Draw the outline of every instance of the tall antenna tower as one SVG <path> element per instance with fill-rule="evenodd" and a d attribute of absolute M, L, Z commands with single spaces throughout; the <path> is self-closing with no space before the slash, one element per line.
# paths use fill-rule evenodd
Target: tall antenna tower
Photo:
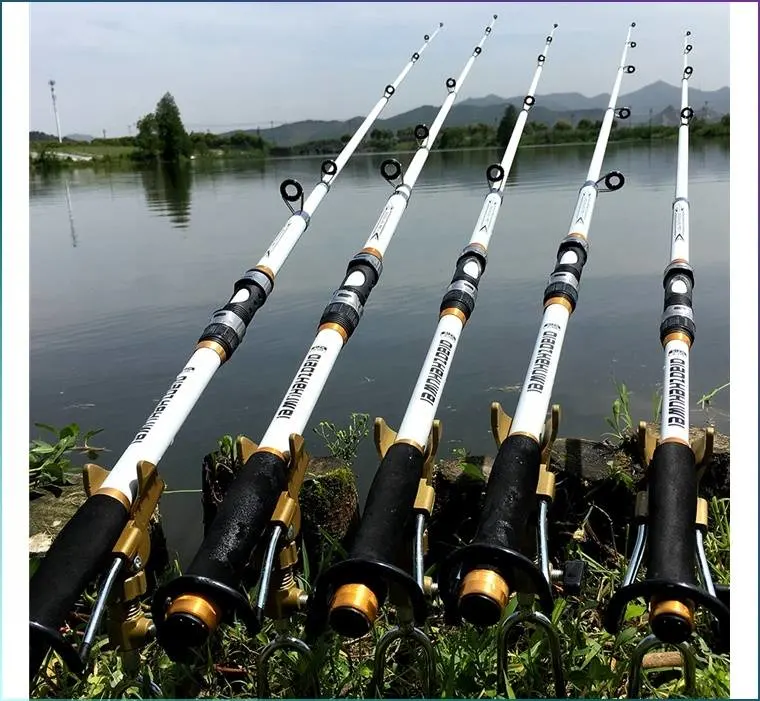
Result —
<path fill-rule="evenodd" d="M 56 96 L 54 87 L 56 82 L 52 79 L 48 81 L 50 87 L 53 107 L 54 112 L 56 121 L 58 141 L 62 144 L 62 139 L 61 130 L 57 106 Z"/>

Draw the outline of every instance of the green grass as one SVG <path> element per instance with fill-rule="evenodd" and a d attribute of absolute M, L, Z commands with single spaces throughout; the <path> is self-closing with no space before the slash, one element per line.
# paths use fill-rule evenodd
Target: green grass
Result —
<path fill-rule="evenodd" d="M 56 658 L 49 664 L 47 678 L 33 690 L 33 696 L 77 698 L 138 698 L 150 695 L 149 680 L 157 683 L 165 697 L 255 697 L 258 656 L 275 631 L 270 621 L 261 633 L 251 639 L 241 624 L 225 627 L 191 665 L 173 664 L 154 641 L 142 650 L 141 676 L 126 671 L 116 653 L 105 649 L 106 641 L 101 639 L 95 649 L 87 678 L 79 680 L 65 672 Z M 638 601 L 629 605 L 621 631 L 615 636 L 602 630 L 602 607 L 621 583 L 626 561 L 614 552 L 606 563 L 597 561 L 585 554 L 581 538 L 572 547 L 569 556 L 586 560 L 588 574 L 580 597 L 557 598 L 552 617 L 560 632 L 568 696 L 610 698 L 626 695 L 627 662 L 635 645 L 646 633 L 646 607 Z M 481 631 L 470 626 L 454 627 L 444 625 L 440 604 L 435 604 L 425 627 L 436 649 L 437 698 L 489 698 L 497 696 L 496 633 L 493 628 Z M 380 635 L 389 628 L 391 612 L 383 612 L 374 631 L 358 641 L 343 642 L 335 636 L 326 636 L 315 649 L 316 664 L 323 697 L 366 698 L 373 672 L 373 648 Z M 554 696 L 545 639 L 529 630 L 509 647 L 507 696 L 514 698 Z M 702 698 L 724 698 L 729 696 L 729 657 L 714 654 L 699 639 L 694 645 L 697 661 L 697 695 Z M 711 530 L 705 541 L 716 582 L 729 582 L 729 501 L 712 499 L 711 508 Z M 418 653 L 402 647 L 392 655 L 386 681 L 389 698 L 421 695 Z M 293 661 L 285 661 L 286 653 L 278 653 L 271 667 L 270 683 L 273 695 L 291 697 L 299 688 L 292 678 Z M 683 692 L 681 680 L 663 672 L 650 672 L 650 677 L 661 674 L 657 687 L 645 681 L 643 694 L 660 698 L 679 697 Z M 86 616 L 66 634 L 73 640 L 80 637 Z M 701 633 L 705 624 L 701 613 L 697 615 Z M 302 632 L 297 620 L 294 634 Z"/>

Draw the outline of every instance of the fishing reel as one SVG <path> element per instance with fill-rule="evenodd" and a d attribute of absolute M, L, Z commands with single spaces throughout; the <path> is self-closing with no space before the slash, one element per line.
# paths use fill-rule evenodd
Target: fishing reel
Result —
<path fill-rule="evenodd" d="M 307 620 L 307 630 L 312 635 L 319 634 L 328 627 L 343 637 L 353 639 L 363 636 L 372 629 L 383 605 L 388 601 L 397 609 L 398 625 L 385 633 L 376 644 L 371 692 L 382 697 L 389 647 L 398 640 L 408 641 L 419 647 L 423 655 L 422 685 L 425 698 L 432 696 L 435 673 L 435 655 L 430 639 L 421 627 L 428 615 L 428 599 L 434 596 L 437 589 L 431 578 L 424 575 L 424 556 L 426 552 L 426 526 L 433 509 L 435 493 L 432 483 L 432 470 L 441 435 L 441 421 L 435 420 L 425 448 L 396 440 L 397 435 L 379 416 L 374 424 L 374 437 L 381 464 L 370 492 L 362 523 L 370 525 L 359 533 L 347 559 L 329 568 L 317 581 Z M 396 563 L 399 543 L 387 543 L 386 533 L 393 533 L 393 541 L 404 541 L 409 511 L 405 508 L 389 508 L 389 504 L 412 503 L 413 527 L 411 575 Z"/>
<path fill-rule="evenodd" d="M 550 468 L 551 451 L 559 428 L 560 408 L 554 405 L 544 427 L 540 441 L 518 434 L 510 435 L 512 420 L 497 401 L 491 405 L 491 429 L 499 450 L 490 474 L 483 512 L 474 541 L 456 551 L 442 564 L 439 577 L 439 589 L 449 622 L 459 625 L 463 620 L 480 627 L 498 625 L 497 662 L 500 688 L 506 679 L 509 636 L 521 625 L 532 624 L 542 631 L 547 639 L 551 655 L 556 697 L 565 697 L 565 689 L 559 635 L 550 618 L 553 606 L 552 584 L 562 580 L 565 595 L 579 593 L 584 572 L 584 562 L 568 561 L 563 570 L 552 569 L 549 564 L 548 511 L 555 494 L 555 475 Z M 512 594 L 517 594 L 518 609 L 502 620 Z"/>
<path fill-rule="evenodd" d="M 612 634 L 619 632 L 626 605 L 635 599 L 642 598 L 648 601 L 650 634 L 639 643 L 631 656 L 628 693 L 630 698 L 639 698 L 642 668 L 646 666 L 646 654 L 654 648 L 669 645 L 675 647 L 681 655 L 687 692 L 693 692 L 695 660 L 689 641 L 696 632 L 695 611 L 700 606 L 710 612 L 717 624 L 717 651 L 722 652 L 728 649 L 730 630 L 730 613 L 725 588 L 720 594 L 726 601 L 721 600 L 712 579 L 704 548 L 704 538 L 708 525 L 708 505 L 705 499 L 697 497 L 698 481 L 712 459 L 714 428 L 708 427 L 700 439 L 691 445 L 673 442 L 660 442 L 645 422 L 640 422 L 638 432 L 638 443 L 643 465 L 647 469 L 646 486 L 637 496 L 635 514 L 636 540 L 622 586 L 610 600 L 604 619 L 605 628 Z M 648 545 L 649 552 L 645 579 L 635 581 Z M 703 585 L 697 585 L 696 571 Z"/>
<path fill-rule="evenodd" d="M 223 622 L 231 623 L 234 617 L 242 619 L 252 637 L 260 631 L 266 615 L 280 622 L 295 611 L 302 610 L 307 602 L 306 593 L 297 586 L 293 571 L 299 558 L 296 540 L 300 532 L 301 516 L 298 497 L 309 460 L 302 436 L 293 433 L 289 438 L 289 453 L 287 461 L 266 451 L 260 451 L 255 443 L 244 437 L 239 437 L 237 449 L 245 466 L 255 459 L 261 464 L 239 474 L 233 486 L 243 477 L 258 483 L 251 486 L 241 483 L 239 492 L 244 499 L 250 497 L 255 500 L 254 509 L 245 509 L 251 521 L 256 521 L 260 512 L 267 509 L 269 516 L 263 528 L 254 530 L 253 535 L 259 534 L 255 545 L 266 544 L 255 604 L 251 604 L 241 588 L 233 587 L 231 582 L 238 577 L 226 569 L 213 577 L 204 574 L 205 558 L 193 563 L 199 571 L 179 577 L 158 590 L 153 600 L 153 615 L 157 625 L 159 642 L 173 660 L 186 661 L 192 649 L 202 646 Z M 266 696 L 268 663 L 275 651 L 285 648 L 294 651 L 307 658 L 311 670 L 311 650 L 306 644 L 285 634 L 282 627 L 278 625 L 278 637 L 263 650 L 258 676 L 260 691 Z M 285 464 L 285 481 L 280 490 L 280 483 L 266 474 L 269 463 L 281 462 Z M 238 496 L 228 493 L 211 527 L 226 519 L 222 511 L 228 499 L 233 500 Z M 245 566 L 250 558 L 240 553 L 252 551 L 241 545 L 236 548 L 239 563 Z M 318 696 L 318 687 L 315 676 L 310 682 L 310 689 Z"/>

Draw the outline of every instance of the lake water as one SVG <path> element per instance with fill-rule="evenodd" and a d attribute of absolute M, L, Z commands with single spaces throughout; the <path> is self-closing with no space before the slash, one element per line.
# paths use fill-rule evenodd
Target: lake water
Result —
<path fill-rule="evenodd" d="M 320 159 L 302 158 L 253 163 L 194 165 L 179 176 L 152 171 L 103 173 L 87 169 L 51 176 L 33 176 L 30 184 L 31 236 L 30 426 L 35 421 L 105 429 L 96 442 L 111 449 L 98 462 L 111 467 L 188 358 L 212 311 L 228 301 L 234 281 L 259 259 L 289 214 L 277 191 L 286 177 L 299 178 L 308 193 L 318 176 Z M 590 233 L 591 250 L 583 277 L 579 304 L 568 329 L 553 397 L 564 409 L 560 435 L 600 437 L 615 394 L 614 378 L 629 385 L 634 418 L 651 418 L 652 396 L 661 379 L 662 355 L 658 329 L 663 300 L 662 273 L 667 260 L 677 151 L 674 143 L 609 146 L 604 168 L 621 170 L 627 179 L 624 189 L 599 197 Z M 432 153 L 385 258 L 385 267 L 359 327 L 339 359 L 307 429 L 307 446 L 314 455 L 327 452 L 311 428 L 324 419 L 345 423 L 351 412 L 366 412 L 398 427 L 437 321 L 439 303 L 461 249 L 467 243 L 486 192 L 484 171 L 501 153 L 482 151 Z M 441 402 L 444 455 L 459 445 L 476 454 L 495 452 L 489 428 L 489 404 L 496 399 L 513 412 L 538 329 L 544 288 L 590 161 L 592 146 L 520 149 L 489 250 L 489 260 L 474 314 L 463 335 Z M 233 357 L 216 375 L 159 466 L 171 490 L 200 488 L 200 462 L 225 432 L 261 438 L 316 331 L 316 325 L 351 256 L 363 246 L 391 190 L 378 173 L 382 155 L 357 155 L 350 161 L 277 278 L 277 287 Z M 729 380 L 729 156 L 727 143 L 693 144 L 690 158 L 691 253 L 696 279 L 694 302 L 698 332 L 691 363 L 692 424 L 712 419 L 720 430 L 729 431 L 728 391 L 716 395 L 709 416 L 695 407 L 699 397 Z M 196 549 L 202 532 L 199 494 L 165 496 L 162 507 L 169 542 L 185 560 Z M 368 488 L 378 462 L 368 438 L 355 464 L 362 493 Z"/>

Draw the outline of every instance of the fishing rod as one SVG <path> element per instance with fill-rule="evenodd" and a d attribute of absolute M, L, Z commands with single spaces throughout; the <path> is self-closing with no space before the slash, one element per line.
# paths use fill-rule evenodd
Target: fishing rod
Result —
<path fill-rule="evenodd" d="M 87 499 L 59 534 L 30 582 L 30 677 L 38 671 L 50 647 L 56 650 L 72 670 L 83 670 L 83 659 L 60 636 L 58 628 L 87 585 L 100 573 L 109 568 L 109 556 L 114 555 L 111 566 L 120 576 L 131 570 L 133 575 L 142 570 L 146 553 L 137 556 L 134 542 L 127 543 L 122 550 L 113 549 L 132 521 L 142 499 L 140 464 L 156 467 L 217 370 L 230 358 L 240 343 L 255 314 L 272 292 L 276 275 L 308 226 L 312 217 L 346 164 L 421 55 L 443 27 L 441 22 L 431 35 L 426 34 L 419 50 L 414 52 L 394 81 L 386 86 L 381 97 L 336 158 L 321 163 L 321 178 L 305 201 L 302 186 L 295 179 L 285 179 L 280 186 L 280 194 L 292 213 L 257 265 L 247 271 L 235 284 L 233 294 L 225 306 L 215 312 L 202 334 L 192 355 L 110 472 L 96 465 L 85 465 L 85 485 L 93 488 L 87 490 Z M 106 599 L 118 576 L 105 578 L 99 597 Z M 101 621 L 92 617 L 90 638 Z M 298 210 L 292 205 L 300 200 Z"/>
<path fill-rule="evenodd" d="M 346 559 L 328 569 L 316 583 L 311 626 L 317 631 L 328 625 L 343 637 L 356 638 L 369 632 L 392 588 L 402 624 L 398 628 L 389 630 L 376 645 L 374 691 L 379 695 L 383 685 L 384 653 L 393 641 L 402 637 L 415 638 L 426 654 L 426 697 L 431 695 L 432 647 L 425 633 L 415 625 L 423 624 L 427 614 L 426 597 L 432 595 L 432 582 L 424 577 L 424 533 L 434 504 L 435 494 L 432 482 L 432 465 L 440 438 L 441 427 L 435 416 L 462 332 L 475 307 L 479 282 L 486 268 L 487 250 L 500 210 L 507 181 L 523 132 L 555 31 L 558 25 L 554 24 L 537 59 L 537 66 L 501 161 L 486 168 L 488 191 L 469 241 L 456 261 L 455 272 L 440 304 L 438 323 L 398 431 L 392 431 L 381 417 L 375 420 L 375 439 L 381 460 L 366 500 L 363 516 Z M 405 551 L 412 556 L 412 575 L 399 565 Z M 409 521 L 414 521 L 413 534 L 410 539 Z"/>
<path fill-rule="evenodd" d="M 681 655 L 687 692 L 694 692 L 695 658 L 688 641 L 695 632 L 695 612 L 698 605 L 708 610 L 718 622 L 718 646 L 728 647 L 730 619 L 729 608 L 718 596 L 704 548 L 704 540 L 708 526 L 708 502 L 698 495 L 700 480 L 712 457 L 714 429 L 710 426 L 699 439 L 691 442 L 689 428 L 689 357 L 696 330 L 692 305 L 694 274 L 689 259 L 689 223 L 688 174 L 689 128 L 694 112 L 688 101 L 688 83 L 694 71 L 688 60 L 692 49 L 691 32 L 687 31 L 683 43 L 683 70 L 681 84 L 681 102 L 675 194 L 672 209 L 670 261 L 663 274 L 664 304 L 660 328 L 660 340 L 664 350 L 663 395 L 659 440 L 644 421 L 640 423 L 638 432 L 639 446 L 646 469 L 646 483 L 636 500 L 637 537 L 622 586 L 611 599 L 605 616 L 605 626 L 610 633 L 618 633 L 627 603 L 641 596 L 648 601 L 650 634 L 642 640 L 633 652 L 630 663 L 629 697 L 639 699 L 644 658 L 647 651 L 664 644 L 674 645 Z M 647 549 L 646 576 L 641 580 L 635 580 Z M 701 587 L 697 582 L 697 572 L 701 578 Z"/>
<path fill-rule="evenodd" d="M 381 275 L 384 256 L 412 194 L 414 186 L 461 86 L 467 77 L 496 21 L 495 14 L 457 79 L 446 79 L 448 93 L 431 126 L 418 125 L 414 130 L 420 145 L 404 174 L 397 160 L 389 159 L 381 164 L 381 174 L 390 183 L 398 181 L 363 248 L 350 260 L 342 282 L 323 311 L 317 333 L 260 443 L 256 446 L 234 480 L 186 574 L 168 583 L 157 591 L 153 600 L 154 617 L 160 643 L 170 656 L 180 660 L 191 649 L 203 644 L 222 622 L 237 614 L 253 634 L 259 630 L 269 594 L 271 575 L 276 554 L 290 549 L 297 512 L 297 501 L 288 489 L 288 476 L 304 470 L 303 432 L 341 351 L 357 327 L 371 292 Z M 241 588 L 243 572 L 257 546 L 266 545 L 255 607 L 251 607 Z M 305 602 L 298 598 L 293 608 Z"/>
<path fill-rule="evenodd" d="M 493 403 L 491 409 L 492 432 L 499 448 L 488 480 L 483 508 L 472 543 L 458 549 L 442 563 L 437 584 L 448 618 L 454 622 L 461 620 L 483 627 L 498 624 L 513 593 L 518 595 L 519 608 L 501 623 L 498 632 L 499 679 L 503 680 L 506 670 L 506 644 L 509 633 L 519 624 L 531 622 L 546 633 L 552 657 L 556 696 L 565 697 L 564 679 L 558 633 L 548 617 L 553 606 L 552 579 L 564 578 L 566 588 L 579 588 L 582 574 L 581 563 L 566 563 L 564 571 L 550 570 L 548 546 L 548 508 L 554 496 L 555 475 L 549 469 L 551 448 L 559 425 L 559 407 L 555 405 L 546 419 L 565 332 L 571 315 L 576 306 L 581 275 L 588 256 L 588 234 L 598 192 L 620 190 L 625 180 L 621 173 L 613 171 L 599 177 L 614 117 L 627 118 L 631 110 L 616 106 L 623 75 L 635 72 L 635 67 L 626 63 L 628 51 L 637 45 L 630 37 L 636 23 L 630 23 L 609 102 L 604 115 L 586 179 L 580 190 L 568 233 L 559 245 L 556 264 L 544 292 L 542 321 L 513 419 L 506 415 L 498 403 Z M 532 610 L 537 598 L 540 610 Z M 538 549 L 538 565 L 534 559 Z"/>

